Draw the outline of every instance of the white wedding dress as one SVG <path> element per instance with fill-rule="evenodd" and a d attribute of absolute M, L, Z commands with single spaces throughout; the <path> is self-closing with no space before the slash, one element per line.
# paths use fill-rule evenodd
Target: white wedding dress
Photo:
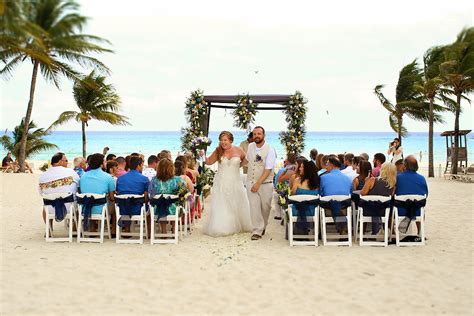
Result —
<path fill-rule="evenodd" d="M 203 227 L 203 233 L 214 237 L 230 235 L 242 232 L 252 232 L 249 202 L 246 191 L 241 179 L 240 172 L 240 157 L 234 157 L 230 158 L 222 157 L 221 161 L 218 165 L 218 169 L 214 178 L 214 182 L 211 193 L 211 209 Z"/>

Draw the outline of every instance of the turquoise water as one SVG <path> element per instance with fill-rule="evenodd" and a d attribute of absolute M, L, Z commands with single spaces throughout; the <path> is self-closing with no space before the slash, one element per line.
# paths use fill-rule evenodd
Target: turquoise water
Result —
<path fill-rule="evenodd" d="M 175 156 L 180 150 L 180 132 L 147 131 L 123 132 L 114 132 L 92 131 L 87 133 L 87 153 L 102 152 L 103 147 L 108 146 L 111 153 L 124 156 L 133 152 L 139 152 L 147 155 L 156 154 L 163 149 L 169 149 Z M 387 132 L 308 132 L 306 136 L 304 155 L 308 155 L 311 148 L 316 148 L 321 153 L 338 153 L 351 152 L 355 154 L 365 152 L 372 156 L 378 152 L 386 153 L 390 141 L 395 137 L 395 133 Z M 57 131 L 47 137 L 48 141 L 56 144 L 61 152 L 65 152 L 71 158 L 82 155 L 81 131 Z M 405 156 L 409 154 L 416 154 L 417 159 L 422 150 L 422 161 L 427 161 L 427 154 L 428 142 L 427 133 L 411 133 L 403 142 Z M 446 158 L 445 138 L 435 134 L 434 139 L 434 162 L 444 162 Z M 267 142 L 274 146 L 280 159 L 284 157 L 285 151 L 278 138 L 278 132 L 267 132 Z M 48 160 L 57 151 L 43 152 L 29 159 L 33 160 Z M 246 138 L 245 132 L 234 132 L 234 144 L 238 144 Z M 468 149 L 470 162 L 474 157 L 474 139 L 468 139 Z M 219 132 L 211 132 L 210 136 L 213 141 L 211 149 L 216 147 Z M 2 157 L 6 153 L 2 147 Z"/>

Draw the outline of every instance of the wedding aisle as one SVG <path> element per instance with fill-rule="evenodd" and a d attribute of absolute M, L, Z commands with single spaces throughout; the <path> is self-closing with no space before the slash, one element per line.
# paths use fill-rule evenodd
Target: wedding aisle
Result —
<path fill-rule="evenodd" d="M 284 237 L 283 227 L 272 216 L 265 236 L 259 241 L 250 241 L 250 233 L 221 238 L 211 238 L 200 233 L 202 219 L 196 226 L 193 232 L 177 245 L 118 245 L 108 239 L 104 244 L 46 243 L 43 238 L 44 228 L 40 214 L 42 203 L 37 188 L 38 174 L 2 174 L 0 178 L 1 224 L 1 281 L 2 286 L 0 311 L 2 315 L 23 314 L 99 314 L 189 313 L 193 314 L 216 313 L 251 313 L 280 314 L 297 313 L 366 314 L 376 310 L 388 314 L 425 314 L 429 313 L 470 314 L 472 310 L 472 219 L 473 191 L 469 184 L 445 181 L 441 179 L 429 179 L 430 195 L 427 208 L 427 246 L 418 248 L 322 247 L 290 247 Z"/>

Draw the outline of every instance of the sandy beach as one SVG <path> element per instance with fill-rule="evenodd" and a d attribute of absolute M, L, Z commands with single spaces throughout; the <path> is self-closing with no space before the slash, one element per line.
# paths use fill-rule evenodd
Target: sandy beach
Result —
<path fill-rule="evenodd" d="M 118 245 L 108 239 L 104 244 L 46 243 L 43 238 L 44 226 L 41 217 L 42 202 L 37 190 L 38 174 L 1 174 L 0 178 L 1 228 L 1 315 L 51 315 L 202 314 L 337 314 L 341 315 L 378 313 L 392 315 L 426 315 L 430 314 L 473 315 L 473 185 L 439 179 L 429 179 L 430 194 L 426 211 L 427 246 L 423 247 L 399 248 L 392 246 L 385 248 L 361 247 L 290 247 L 284 237 L 283 228 L 273 219 L 263 239 L 252 243 L 249 233 L 222 238 L 213 238 L 200 234 L 200 221 L 192 233 L 177 245 Z"/>

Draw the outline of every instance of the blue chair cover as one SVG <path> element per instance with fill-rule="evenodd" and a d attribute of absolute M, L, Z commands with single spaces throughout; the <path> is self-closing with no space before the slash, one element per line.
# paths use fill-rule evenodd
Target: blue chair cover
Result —
<path fill-rule="evenodd" d="M 103 198 L 96 199 L 95 197 L 91 196 L 87 196 L 83 197 L 77 197 L 77 203 L 82 206 L 82 214 L 84 218 L 84 229 L 88 231 L 89 225 L 89 223 L 93 206 L 103 205 L 103 204 L 107 203 L 107 199 L 105 197 Z"/>
<path fill-rule="evenodd" d="M 74 197 L 72 194 L 68 196 L 63 198 L 57 198 L 53 200 L 45 199 L 43 199 L 43 201 L 44 205 L 53 206 L 55 210 L 55 220 L 58 222 L 62 221 L 65 217 L 67 213 L 67 209 L 65 205 L 67 203 L 75 202 L 74 201 Z"/>
<path fill-rule="evenodd" d="M 116 202 L 118 205 L 120 209 L 120 215 L 129 216 L 138 215 L 140 214 L 133 214 L 133 206 L 137 205 L 137 204 L 141 206 L 145 203 L 144 197 L 136 198 L 138 197 L 129 197 L 125 198 L 116 198 Z M 122 218 L 120 218 L 117 224 L 121 227 L 125 227 L 127 225 L 124 225 Z"/>
<path fill-rule="evenodd" d="M 341 201 L 337 201 L 333 200 L 327 201 L 320 200 L 319 203 L 320 207 L 331 210 L 334 221 L 336 222 L 336 217 L 342 216 L 340 212 L 342 208 L 343 209 L 351 206 L 351 200 L 349 197 L 348 199 Z M 344 221 L 346 221 L 345 218 Z"/>
<path fill-rule="evenodd" d="M 353 201 L 355 205 L 355 209 L 357 210 L 359 205 L 360 198 L 360 194 L 354 193 L 352 193 L 351 196 L 352 203 Z"/>
<path fill-rule="evenodd" d="M 150 204 L 155 207 L 155 209 L 154 214 L 158 216 L 158 220 L 169 215 L 169 208 L 171 205 L 179 200 L 179 197 L 174 198 L 168 197 L 165 198 L 162 194 L 158 199 L 154 198 L 150 199 Z"/>
<path fill-rule="evenodd" d="M 418 210 L 426 205 L 426 199 L 420 200 L 412 200 L 408 199 L 405 201 L 395 200 L 394 202 L 394 206 L 406 209 L 407 212 L 405 216 L 412 220 L 416 219 L 416 214 Z"/>
<path fill-rule="evenodd" d="M 359 201 L 359 206 L 364 207 L 362 208 L 376 209 L 383 210 L 381 209 L 391 208 L 392 206 L 392 202 L 393 201 L 389 200 L 385 202 L 377 201 L 369 201 L 361 199 Z"/>

